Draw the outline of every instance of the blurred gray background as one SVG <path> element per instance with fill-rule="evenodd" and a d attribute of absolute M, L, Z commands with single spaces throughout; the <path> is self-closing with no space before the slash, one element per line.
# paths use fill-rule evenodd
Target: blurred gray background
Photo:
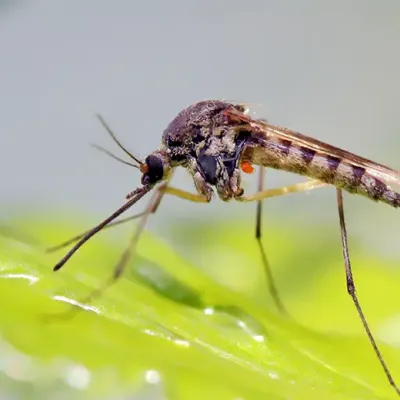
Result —
<path fill-rule="evenodd" d="M 124 195 L 139 184 L 139 173 L 112 160 L 87 146 L 92 141 L 119 153 L 94 116 L 95 112 L 102 113 L 124 144 L 142 158 L 158 147 L 163 129 L 181 109 L 201 99 L 218 98 L 261 104 L 256 107 L 257 115 L 399 169 L 400 122 L 398 117 L 400 108 L 400 2 L 396 0 L 376 1 L 354 0 L 253 1 L 219 0 L 120 1 L 2 0 L 0 4 L 0 96 L 1 121 L 0 172 L 2 219 L 7 219 L 10 213 L 28 209 L 87 214 L 94 220 L 111 212 L 124 201 Z M 352 235 L 371 244 L 380 243 L 382 249 L 397 252 L 399 212 L 361 198 L 346 195 L 346 207 Z M 266 206 L 265 224 L 284 218 L 298 228 L 326 219 L 328 229 L 338 230 L 334 191 L 329 188 L 318 191 L 270 200 Z M 253 218 L 254 205 L 224 204 L 218 200 L 208 207 L 185 203 L 177 199 L 167 199 L 153 222 L 167 235 L 166 221 L 206 219 L 217 215 L 223 218 Z M 267 180 L 272 187 L 298 180 L 277 172 L 270 172 Z M 192 188 L 191 180 L 182 172 L 175 179 L 176 186 Z M 250 177 L 246 189 L 254 191 L 254 177 Z"/>

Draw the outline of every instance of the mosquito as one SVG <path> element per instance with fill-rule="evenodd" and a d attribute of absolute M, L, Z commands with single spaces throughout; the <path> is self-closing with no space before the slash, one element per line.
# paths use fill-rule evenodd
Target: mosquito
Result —
<path fill-rule="evenodd" d="M 206 203 L 211 202 L 214 191 L 223 202 L 232 200 L 257 203 L 255 236 L 259 247 L 271 295 L 280 313 L 287 314 L 275 286 L 265 250 L 261 240 L 262 201 L 267 198 L 333 185 L 336 189 L 336 194 L 347 289 L 356 308 L 366 333 L 388 381 L 400 397 L 400 391 L 394 380 L 372 333 L 357 296 L 350 260 L 344 212 L 342 190 L 364 196 L 372 200 L 385 203 L 396 208 L 400 206 L 400 195 L 390 187 L 391 183 L 400 184 L 400 175 L 397 171 L 354 154 L 283 127 L 271 125 L 266 120 L 251 118 L 245 105 L 216 100 L 209 100 L 196 103 L 181 111 L 172 121 L 163 133 L 161 147 L 149 155 L 142 162 L 124 147 L 101 116 L 97 116 L 113 140 L 132 161 L 128 162 L 116 156 L 100 146 L 95 147 L 119 161 L 138 169 L 142 173 L 141 186 L 127 195 L 125 204 L 99 224 L 86 232 L 47 250 L 54 251 L 77 242 L 54 267 L 54 271 L 60 270 L 79 248 L 100 230 L 137 218 L 139 222 L 126 248 L 120 257 L 108 282 L 92 294 L 88 299 L 98 295 L 120 277 L 131 259 L 149 216 L 156 211 L 164 195 L 168 194 L 193 202 Z M 308 181 L 273 189 L 263 189 L 263 168 L 273 168 L 309 177 Z M 196 194 L 170 186 L 173 171 L 179 166 L 187 169 L 193 178 Z M 246 196 L 241 186 L 241 173 L 252 173 L 255 164 L 260 167 L 258 190 L 255 194 Z M 144 211 L 139 214 L 120 220 L 115 220 L 153 189 L 154 191 Z"/>

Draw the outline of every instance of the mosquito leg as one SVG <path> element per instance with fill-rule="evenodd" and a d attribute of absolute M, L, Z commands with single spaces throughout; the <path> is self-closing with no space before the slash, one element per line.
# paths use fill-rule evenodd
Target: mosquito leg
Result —
<path fill-rule="evenodd" d="M 337 201 L 341 232 L 341 236 L 343 255 L 345 267 L 347 290 L 356 308 L 363 325 L 365 331 L 368 337 L 376 355 L 377 356 L 387 378 L 390 384 L 400 397 L 400 391 L 393 378 L 389 370 L 381 352 L 379 349 L 365 316 L 357 297 L 355 283 L 353 277 L 349 253 L 346 227 L 345 222 L 342 191 L 341 189 L 337 189 Z"/>
<path fill-rule="evenodd" d="M 180 190 L 172 187 L 168 187 L 167 182 L 156 189 L 157 191 L 172 195 L 188 200 L 196 202 L 206 202 L 206 199 L 201 196 Z M 89 230 L 75 236 L 59 244 L 45 249 L 45 252 L 51 253 L 61 249 L 81 239 L 87 235 L 91 231 Z M 135 215 L 112 222 L 102 228 L 104 230 L 124 223 L 142 217 L 147 211 L 145 210 Z M 153 207 L 149 213 L 155 214 L 163 196 L 159 196 L 157 203 L 154 203 Z"/>
<path fill-rule="evenodd" d="M 45 249 L 46 252 L 54 252 L 63 248 L 79 240 L 87 235 L 91 231 L 89 230 L 75 236 L 60 244 Z M 121 224 L 142 217 L 147 211 L 143 211 L 135 215 L 125 218 L 112 222 L 102 228 L 104 230 Z M 162 197 L 160 196 L 157 203 L 155 203 L 150 213 L 155 213 L 161 201 Z M 163 192 L 169 183 L 165 183 L 156 189 L 158 191 Z"/>
<path fill-rule="evenodd" d="M 163 196 L 168 193 L 177 197 L 195 202 L 208 202 L 207 198 L 203 195 L 195 194 L 165 185 L 166 186 L 162 190 L 155 193 L 144 213 L 141 217 L 137 228 L 134 232 L 129 244 L 123 253 L 114 270 L 112 281 L 114 281 L 121 276 L 129 260 L 133 254 L 141 234 L 143 231 L 148 218 L 151 213 L 155 212 Z"/>
<path fill-rule="evenodd" d="M 49 253 L 57 251 L 79 240 L 86 235 L 90 231 L 86 231 L 73 237 L 59 244 L 45 249 L 45 252 Z M 146 212 L 144 211 L 140 213 L 129 217 L 118 220 L 119 221 L 112 222 L 105 226 L 103 229 L 104 230 L 121 224 L 138 218 L 142 216 L 142 215 Z"/>
<path fill-rule="evenodd" d="M 257 200 L 256 211 L 256 226 L 255 235 L 257 242 L 260 251 L 268 286 L 269 286 L 269 291 L 275 304 L 278 309 L 282 314 L 286 315 L 288 314 L 279 296 L 274 280 L 272 273 L 270 264 L 268 260 L 266 252 L 261 240 L 262 236 L 261 224 L 262 222 L 262 208 L 263 200 Z M 260 168 L 259 172 L 258 183 L 258 192 L 262 192 L 264 183 L 264 168 Z"/>
<path fill-rule="evenodd" d="M 313 189 L 321 187 L 327 186 L 328 184 L 318 180 L 311 180 L 299 183 L 278 188 L 263 190 L 256 193 L 254 195 L 237 197 L 236 200 L 245 202 L 258 201 L 268 198 L 273 197 L 285 195 L 291 193 L 299 192 Z"/>
<path fill-rule="evenodd" d="M 129 245 L 125 250 L 115 267 L 113 274 L 103 285 L 96 289 L 80 303 L 86 304 L 100 295 L 116 281 L 118 280 L 125 268 L 128 262 L 130 257 L 134 250 L 147 221 L 148 216 L 150 215 L 154 206 L 159 204 L 164 194 L 164 191 L 156 191 L 151 198 L 145 210 L 139 220 L 139 224 L 132 237 Z M 67 319 L 74 316 L 82 309 L 74 307 L 65 312 L 53 315 L 45 315 L 44 317 L 45 321 L 56 319 Z"/>
<path fill-rule="evenodd" d="M 113 274 L 107 282 L 97 289 L 92 292 L 87 298 L 82 301 L 84 305 L 103 293 L 108 288 L 122 275 L 129 261 L 134 254 L 135 249 L 146 224 L 149 215 L 156 211 L 163 197 L 167 193 L 183 199 L 198 202 L 208 202 L 208 199 L 204 196 L 184 191 L 173 187 L 169 187 L 167 182 L 156 191 L 151 198 L 145 210 L 141 213 L 139 223 L 127 247 L 124 251 L 114 269 Z M 82 309 L 73 308 L 65 313 L 61 314 L 46 316 L 46 320 L 51 319 L 70 318 Z"/>
<path fill-rule="evenodd" d="M 312 189 L 325 186 L 326 184 L 318 180 L 312 180 L 292 185 L 279 188 L 263 190 L 264 174 L 264 169 L 261 167 L 258 183 L 258 192 L 251 196 L 244 196 L 236 197 L 236 200 L 246 202 L 255 201 L 257 202 L 256 221 L 256 230 L 255 235 L 260 251 L 265 272 L 269 286 L 269 291 L 278 309 L 282 314 L 287 315 L 288 314 L 280 298 L 276 287 L 274 281 L 272 273 L 265 250 L 262 244 L 261 238 L 262 234 L 261 229 L 262 205 L 262 201 L 267 198 L 284 195 L 288 194 Z"/>
<path fill-rule="evenodd" d="M 197 194 L 188 192 L 180 189 L 169 186 L 167 186 L 164 190 L 165 194 L 169 194 L 182 199 L 187 200 L 192 202 L 207 203 L 209 202 L 209 199 L 204 195 Z"/>
<path fill-rule="evenodd" d="M 151 213 L 153 213 L 158 206 L 164 194 L 164 191 L 157 191 L 152 197 L 147 207 L 140 218 L 138 225 L 134 232 L 129 244 L 122 254 L 119 260 L 114 269 L 113 275 L 111 279 L 111 282 L 115 281 L 122 275 L 129 260 L 133 254 L 139 240 L 140 236 L 144 229 L 148 218 Z"/>

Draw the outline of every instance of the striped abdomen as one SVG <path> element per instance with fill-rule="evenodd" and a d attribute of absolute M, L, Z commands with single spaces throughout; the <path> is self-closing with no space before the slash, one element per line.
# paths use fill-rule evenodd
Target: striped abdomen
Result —
<path fill-rule="evenodd" d="M 311 178 L 320 180 L 352 193 L 360 194 L 376 201 L 382 201 L 394 207 L 400 207 L 400 194 L 395 192 L 386 184 L 369 173 L 367 168 L 361 167 L 347 159 L 338 157 L 317 151 L 308 147 L 295 144 L 291 141 L 275 137 L 265 138 L 257 143 L 251 143 L 245 148 L 242 156 L 244 160 L 248 160 L 255 164 L 286 171 L 307 176 Z"/>

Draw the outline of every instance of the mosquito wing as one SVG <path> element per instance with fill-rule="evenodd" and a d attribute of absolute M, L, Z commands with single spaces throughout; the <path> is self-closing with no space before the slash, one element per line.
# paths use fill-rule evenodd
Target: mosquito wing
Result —
<path fill-rule="evenodd" d="M 262 139 L 263 135 L 266 139 L 274 137 L 290 140 L 295 145 L 308 148 L 322 154 L 335 156 L 347 161 L 352 164 L 367 169 L 369 174 L 384 181 L 400 185 L 400 172 L 347 151 L 328 144 L 290 129 L 270 124 L 264 120 L 254 119 L 247 115 L 235 110 L 230 110 L 226 113 L 235 120 L 239 120 L 249 125 L 257 134 L 258 139 Z"/>

